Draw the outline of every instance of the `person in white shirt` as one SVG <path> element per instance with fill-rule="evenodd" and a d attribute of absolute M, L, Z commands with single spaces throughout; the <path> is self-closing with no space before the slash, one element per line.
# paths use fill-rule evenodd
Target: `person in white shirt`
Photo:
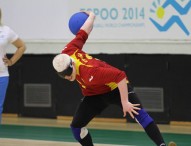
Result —
<path fill-rule="evenodd" d="M 0 123 L 1 123 L 3 108 L 3 106 L 5 98 L 8 85 L 9 81 L 9 76 L 8 67 L 14 65 L 21 57 L 26 49 L 25 43 L 24 43 L 22 39 L 20 39 L 18 35 L 9 27 L 5 25 L 4 26 L 1 22 L 2 15 L 1 10 L 0 8 Z M 17 49 L 11 58 L 7 58 L 6 53 L 6 51 L 8 47 L 10 44 L 14 45 Z"/>

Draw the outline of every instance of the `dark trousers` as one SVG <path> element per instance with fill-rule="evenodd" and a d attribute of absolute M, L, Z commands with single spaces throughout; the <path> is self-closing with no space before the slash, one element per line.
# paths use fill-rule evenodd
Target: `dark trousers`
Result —
<path fill-rule="evenodd" d="M 71 124 L 74 127 L 78 128 L 85 127 L 95 116 L 99 114 L 107 107 L 111 104 L 114 104 L 118 106 L 122 109 L 121 99 L 120 98 L 120 94 L 118 88 L 108 93 L 99 95 L 91 96 L 87 96 L 82 99 L 79 105 L 73 118 L 73 120 Z M 129 100 L 131 103 L 136 104 L 141 104 L 141 103 L 137 96 L 134 92 L 132 87 L 128 84 Z M 141 108 L 143 107 L 141 106 L 140 106 Z"/>

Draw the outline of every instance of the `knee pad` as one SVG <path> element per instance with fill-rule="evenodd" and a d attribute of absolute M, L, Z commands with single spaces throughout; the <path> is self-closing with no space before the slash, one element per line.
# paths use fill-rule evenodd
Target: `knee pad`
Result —
<path fill-rule="evenodd" d="M 78 128 L 72 127 L 71 125 L 71 129 L 74 136 L 77 141 L 79 141 L 86 137 L 87 134 L 88 136 L 88 131 L 86 127 Z"/>
<path fill-rule="evenodd" d="M 146 128 L 152 121 L 153 123 L 153 120 L 144 109 L 142 109 L 138 111 L 139 115 L 135 115 L 135 120 L 144 128 Z"/>

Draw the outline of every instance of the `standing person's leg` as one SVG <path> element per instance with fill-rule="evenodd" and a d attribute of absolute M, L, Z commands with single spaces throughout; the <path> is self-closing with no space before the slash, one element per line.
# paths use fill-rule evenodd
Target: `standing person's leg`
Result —
<path fill-rule="evenodd" d="M 8 85 L 9 79 L 9 77 L 7 76 L 5 77 L 0 77 L 0 125 L 1 123 L 3 109 L 3 106 L 5 98 Z"/>
<path fill-rule="evenodd" d="M 90 96 L 92 97 L 87 97 L 83 98 L 77 109 L 72 121 L 71 126 L 72 131 L 75 138 L 82 146 L 93 146 L 93 144 L 92 139 L 90 134 L 85 126 L 97 115 L 103 111 L 107 106 L 107 104 L 103 101 L 101 97 L 97 96 Z"/>

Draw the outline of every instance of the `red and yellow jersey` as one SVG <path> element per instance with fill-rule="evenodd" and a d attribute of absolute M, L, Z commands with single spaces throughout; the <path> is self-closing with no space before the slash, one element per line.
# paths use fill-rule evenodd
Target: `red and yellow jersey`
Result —
<path fill-rule="evenodd" d="M 98 59 L 94 58 L 86 53 L 82 51 L 83 46 L 87 40 L 88 36 L 86 32 L 82 30 L 80 30 L 76 36 L 71 42 L 66 45 L 62 52 L 63 53 L 67 54 L 75 60 L 76 68 L 77 73 L 76 78 L 81 88 L 82 92 L 84 96 L 89 96 L 101 94 L 109 92 L 114 89 L 117 88 L 117 83 L 121 81 L 122 79 L 127 78 L 125 72 L 118 69 Z"/>

